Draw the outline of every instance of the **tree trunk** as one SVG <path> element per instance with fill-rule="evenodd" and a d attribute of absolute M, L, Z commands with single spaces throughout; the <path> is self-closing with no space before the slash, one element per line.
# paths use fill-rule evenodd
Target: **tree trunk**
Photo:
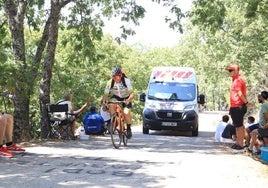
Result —
<path fill-rule="evenodd" d="M 30 101 L 29 97 L 25 95 L 22 93 L 17 92 L 14 96 L 14 124 L 13 139 L 15 142 L 28 141 L 30 140 L 30 134 L 29 115 L 29 107 Z"/>
<path fill-rule="evenodd" d="M 49 27 L 49 36 L 48 40 L 47 49 L 44 62 L 44 69 L 40 86 L 40 95 L 39 97 L 40 101 L 41 121 L 41 137 L 43 138 L 47 138 L 48 133 L 52 130 L 49 129 L 49 119 L 48 117 L 46 105 L 50 103 L 50 90 L 52 74 L 53 65 L 54 65 L 56 46 L 57 46 L 58 32 L 58 24 L 60 16 L 60 11 L 62 7 L 58 1 L 51 1 L 51 9 Z"/>
<path fill-rule="evenodd" d="M 27 67 L 25 53 L 24 28 L 24 20 L 26 1 L 18 1 L 18 4 L 14 4 L 14 2 L 9 0 L 5 0 L 4 5 L 5 11 L 7 15 L 9 24 L 9 28 L 11 32 L 13 50 L 14 54 L 14 62 L 16 66 L 16 71 L 14 75 L 15 83 L 13 103 L 14 101 L 14 132 L 13 141 L 28 141 L 30 138 L 29 129 L 30 131 L 29 122 L 29 109 L 30 93 L 32 86 L 29 81 L 31 79 L 27 74 Z"/>

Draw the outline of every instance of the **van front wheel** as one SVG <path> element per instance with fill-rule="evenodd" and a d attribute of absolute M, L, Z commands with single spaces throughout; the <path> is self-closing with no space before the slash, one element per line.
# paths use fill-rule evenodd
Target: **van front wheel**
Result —
<path fill-rule="evenodd" d="M 143 134 L 149 134 L 149 129 L 144 127 L 143 125 Z"/>
<path fill-rule="evenodd" d="M 198 125 L 197 128 L 193 131 L 192 132 L 192 136 L 198 136 Z"/>

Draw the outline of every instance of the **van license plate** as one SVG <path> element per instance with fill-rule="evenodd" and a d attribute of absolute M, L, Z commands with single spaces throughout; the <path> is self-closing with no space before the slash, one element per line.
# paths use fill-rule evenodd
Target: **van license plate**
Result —
<path fill-rule="evenodd" d="M 177 123 L 175 122 L 162 122 L 162 126 L 177 126 Z"/>

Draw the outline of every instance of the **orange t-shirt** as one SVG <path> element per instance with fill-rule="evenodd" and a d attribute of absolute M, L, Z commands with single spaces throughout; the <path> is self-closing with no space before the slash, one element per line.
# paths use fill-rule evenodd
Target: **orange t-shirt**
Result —
<path fill-rule="evenodd" d="M 237 107 L 243 105 L 244 103 L 238 95 L 238 93 L 240 90 L 245 98 L 246 98 L 246 84 L 243 78 L 239 75 L 232 78 L 232 83 L 230 91 L 230 106 L 233 107 Z"/>

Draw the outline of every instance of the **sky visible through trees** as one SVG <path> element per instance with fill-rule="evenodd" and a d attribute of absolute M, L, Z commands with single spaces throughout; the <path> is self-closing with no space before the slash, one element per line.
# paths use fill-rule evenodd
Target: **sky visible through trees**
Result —
<path fill-rule="evenodd" d="M 138 3 L 144 7 L 147 11 L 144 18 L 140 21 L 140 25 L 133 27 L 135 29 L 136 35 L 128 37 L 127 41 L 125 41 L 129 46 L 136 43 L 140 43 L 147 46 L 156 47 L 171 47 L 177 44 L 179 40 L 183 35 L 175 31 L 168 27 L 168 24 L 164 21 L 165 16 L 169 14 L 169 8 L 163 6 L 158 4 L 151 1 L 137 0 Z M 106 27 L 104 28 L 104 32 L 109 34 L 113 37 L 116 37 L 120 35 L 120 20 L 114 19 L 106 22 Z M 179 0 L 178 4 L 179 4 L 183 12 L 189 11 L 191 6 L 192 0 Z"/>

